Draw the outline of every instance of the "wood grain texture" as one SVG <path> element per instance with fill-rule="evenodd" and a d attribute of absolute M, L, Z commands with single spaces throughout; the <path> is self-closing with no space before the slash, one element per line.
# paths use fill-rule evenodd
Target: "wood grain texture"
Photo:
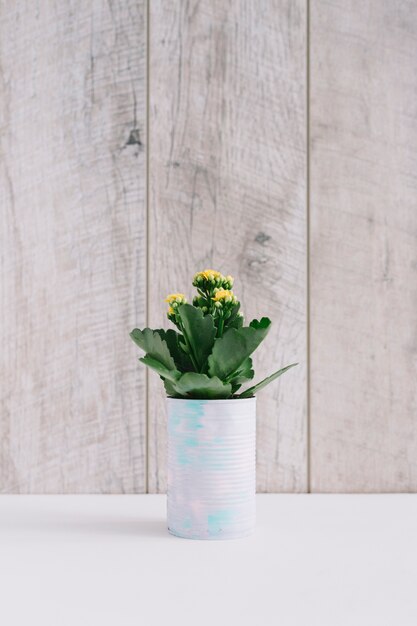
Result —
<path fill-rule="evenodd" d="M 417 449 L 416 426 L 417 404 L 417 154 L 417 6 L 415 2 L 382 0 L 335 2 L 313 0 L 311 4 L 311 336 L 311 474 L 313 491 L 396 492 L 417 490 Z"/>
<path fill-rule="evenodd" d="M 145 488 L 145 405 L 144 372 L 135 365 L 136 350 L 126 335 L 133 325 L 145 322 L 145 155 L 145 3 L 131 0 L 121 2 L 49 0 L 42 2 L 0 2 L 0 185 L 1 205 L 0 242 L 1 275 L 0 292 L 1 341 L 0 364 L 0 491 L 9 493 L 142 492 Z"/>
<path fill-rule="evenodd" d="M 192 273 L 210 266 L 235 276 L 235 291 L 240 298 L 247 318 L 269 315 L 273 321 L 273 331 L 255 359 L 257 379 L 296 359 L 301 365 L 260 394 L 258 410 L 258 491 L 304 491 L 306 487 L 306 99 L 306 2 L 300 1 L 214 0 L 205 4 L 197 1 L 169 3 L 158 0 L 151 3 L 150 24 L 150 193 L 149 198 L 150 226 L 149 326 L 165 325 L 163 297 L 176 290 L 192 295 Z M 155 493 L 166 488 L 166 412 L 163 391 L 158 377 L 149 374 L 149 490 Z"/>

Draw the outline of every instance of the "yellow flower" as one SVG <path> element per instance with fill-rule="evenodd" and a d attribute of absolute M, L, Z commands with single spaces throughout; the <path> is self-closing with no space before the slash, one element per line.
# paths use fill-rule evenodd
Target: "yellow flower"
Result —
<path fill-rule="evenodd" d="M 165 302 L 169 303 L 170 305 L 181 304 L 186 303 L 186 298 L 184 294 L 180 293 L 173 293 L 175 294 L 171 294 L 166 297 Z"/>
<path fill-rule="evenodd" d="M 215 294 L 213 298 L 212 298 L 216 304 L 216 302 L 225 303 L 231 303 L 236 304 L 237 300 L 235 296 L 231 290 L 219 289 L 215 292 Z"/>
<path fill-rule="evenodd" d="M 209 269 L 207 269 L 202 272 L 202 273 L 206 279 L 210 280 L 215 279 L 221 278 L 222 276 L 223 275 L 219 272 L 215 270 Z"/>
<path fill-rule="evenodd" d="M 184 294 L 180 293 L 175 293 L 167 296 L 165 300 L 169 305 L 167 314 L 168 318 L 175 316 L 177 307 L 182 304 L 186 303 L 186 299 Z"/>
<path fill-rule="evenodd" d="M 202 280 L 209 281 L 214 281 L 212 282 L 218 281 L 220 282 L 223 278 L 222 274 L 219 272 L 215 270 L 210 269 L 206 269 L 206 270 L 199 272 L 194 276 L 193 283 L 197 283 Z"/>

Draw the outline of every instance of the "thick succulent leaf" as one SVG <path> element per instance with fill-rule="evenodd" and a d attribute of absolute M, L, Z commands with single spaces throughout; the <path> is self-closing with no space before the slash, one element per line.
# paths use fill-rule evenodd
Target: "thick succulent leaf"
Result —
<path fill-rule="evenodd" d="M 242 383 L 247 381 L 253 379 L 254 375 L 252 360 L 249 356 L 240 366 L 238 369 L 229 380 L 232 384 Z"/>
<path fill-rule="evenodd" d="M 169 397 L 180 398 L 182 397 L 180 393 L 177 390 L 174 383 L 166 379 L 162 382 L 164 382 L 165 391 Z"/>
<path fill-rule="evenodd" d="M 203 312 L 198 308 L 188 304 L 184 304 L 178 307 L 178 312 L 183 328 L 183 333 L 199 371 L 203 372 L 207 371 L 207 360 L 212 350 L 215 338 L 216 330 L 212 316 L 208 314 L 204 316 Z"/>
<path fill-rule="evenodd" d="M 154 358 L 149 355 L 145 355 L 144 357 L 139 358 L 139 360 L 150 368 L 157 372 L 160 376 L 169 380 L 174 381 L 178 379 L 182 375 L 179 371 L 175 369 L 169 369 L 158 360 Z"/>
<path fill-rule="evenodd" d="M 194 371 L 194 369 L 190 358 L 182 346 L 184 340 L 181 334 L 172 329 L 167 330 L 161 329 L 154 331 L 159 333 L 162 339 L 166 341 L 169 351 L 175 362 L 177 369 L 182 372 Z"/>
<path fill-rule="evenodd" d="M 251 321 L 249 326 L 256 329 L 260 331 L 265 331 L 265 336 L 269 331 L 271 323 L 270 319 L 266 317 L 262 317 L 261 320 L 259 320 L 255 319 Z"/>
<path fill-rule="evenodd" d="M 261 322 L 254 320 L 249 327 L 243 327 L 238 329 L 232 328 L 227 329 L 222 338 L 218 338 L 215 343 L 211 354 L 208 361 L 209 367 L 209 375 L 218 377 L 222 380 L 231 380 L 245 360 L 250 356 L 263 340 L 268 332 L 271 322 L 266 318 L 262 318 Z"/>
<path fill-rule="evenodd" d="M 133 341 L 150 357 L 158 361 L 169 370 L 175 370 L 176 366 L 174 360 L 171 355 L 166 342 L 161 336 L 158 331 L 154 331 L 146 327 L 143 331 L 139 329 L 134 329 L 130 334 Z"/>
<path fill-rule="evenodd" d="M 229 320 L 233 320 L 237 315 L 240 309 L 240 302 L 238 302 L 231 308 Z"/>
<path fill-rule="evenodd" d="M 142 330 L 135 328 L 130 334 L 130 336 L 135 343 L 143 350 L 146 352 L 148 347 L 149 341 L 149 333 L 153 334 L 153 330 L 146 328 Z"/>
<path fill-rule="evenodd" d="M 258 392 L 271 382 L 283 374 L 290 369 L 299 363 L 294 363 L 279 370 L 255 385 L 242 392 L 238 397 L 242 398 L 246 398 L 254 396 Z"/>
<path fill-rule="evenodd" d="M 236 316 L 235 318 L 227 323 L 227 328 L 234 328 L 238 329 L 242 327 L 243 325 L 244 320 L 242 316 Z"/>
<path fill-rule="evenodd" d="M 231 310 L 231 314 L 229 318 L 225 321 L 225 328 L 238 328 L 242 327 L 243 323 L 243 318 L 242 316 L 238 316 L 238 314 L 240 307 L 240 303 L 237 303 Z"/>
<path fill-rule="evenodd" d="M 253 379 L 254 375 L 254 371 L 252 368 L 252 360 L 250 357 L 244 361 L 237 371 L 230 380 L 232 387 L 232 393 L 235 394 L 243 384 L 249 380 Z"/>
<path fill-rule="evenodd" d="M 175 381 L 174 386 L 177 393 L 184 397 L 199 399 L 221 399 L 230 397 L 232 393 L 232 388 L 230 384 L 224 383 L 216 377 L 210 378 L 207 375 L 193 372 L 182 374 L 181 378 Z"/>

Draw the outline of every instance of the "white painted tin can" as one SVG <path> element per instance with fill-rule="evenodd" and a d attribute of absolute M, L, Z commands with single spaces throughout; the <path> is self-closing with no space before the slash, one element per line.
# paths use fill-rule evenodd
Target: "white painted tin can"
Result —
<path fill-rule="evenodd" d="M 168 422 L 168 531 L 176 536 L 193 539 L 232 539 L 249 535 L 254 531 L 256 518 L 255 492 L 256 488 L 256 398 L 227 400 L 192 400 L 167 398 Z"/>

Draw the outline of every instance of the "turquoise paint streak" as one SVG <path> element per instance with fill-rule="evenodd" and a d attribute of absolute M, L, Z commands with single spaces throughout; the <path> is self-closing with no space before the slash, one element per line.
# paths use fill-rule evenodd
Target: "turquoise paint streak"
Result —
<path fill-rule="evenodd" d="M 178 436 L 176 447 L 177 460 L 180 465 L 190 465 L 193 461 L 191 453 L 193 449 L 198 447 L 199 443 L 197 437 L 187 436 L 187 433 L 195 432 L 204 427 L 200 420 L 204 415 L 204 409 L 205 401 L 199 402 L 189 402 L 185 407 L 182 403 L 177 407 L 175 412 L 171 415 L 169 423 L 169 430 L 172 435 Z"/>
<path fill-rule="evenodd" d="M 211 535 L 219 534 L 223 529 L 224 531 L 224 526 L 232 522 L 234 515 L 232 511 L 228 510 L 222 510 L 208 515 L 208 533 Z"/>

